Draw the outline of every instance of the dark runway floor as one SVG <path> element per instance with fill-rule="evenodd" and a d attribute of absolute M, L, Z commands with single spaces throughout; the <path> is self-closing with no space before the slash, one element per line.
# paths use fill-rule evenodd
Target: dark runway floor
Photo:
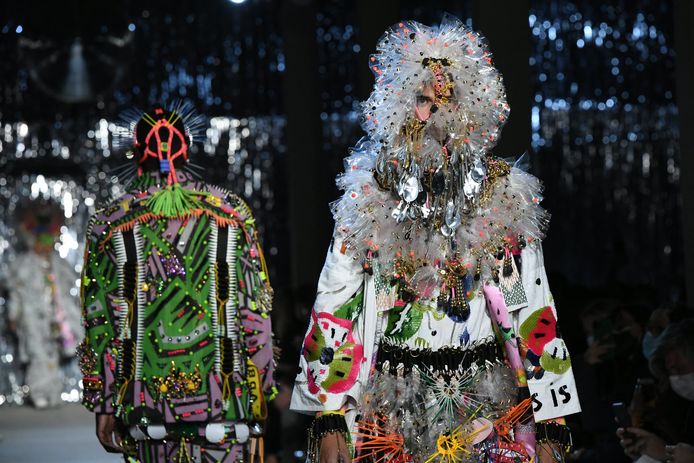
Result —
<path fill-rule="evenodd" d="M 93 415 L 78 405 L 65 405 L 60 408 L 39 411 L 29 407 L 0 407 L 0 462 L 5 463 L 114 463 L 124 461 L 119 456 L 107 454 L 96 439 Z"/>

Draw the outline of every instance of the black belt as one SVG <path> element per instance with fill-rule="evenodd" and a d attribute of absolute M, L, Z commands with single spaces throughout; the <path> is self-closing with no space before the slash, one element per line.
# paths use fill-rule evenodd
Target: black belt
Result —
<path fill-rule="evenodd" d="M 388 366 L 388 373 L 395 375 L 400 364 L 404 369 L 403 374 L 409 374 L 414 366 L 421 370 L 452 371 L 461 368 L 465 370 L 474 365 L 484 367 L 488 362 L 496 363 L 504 359 L 503 346 L 492 338 L 474 344 L 467 348 L 450 346 L 435 350 L 429 349 L 415 349 L 400 345 L 392 344 L 385 342 L 380 344 L 377 355 L 376 369 L 383 373 L 384 365 Z"/>

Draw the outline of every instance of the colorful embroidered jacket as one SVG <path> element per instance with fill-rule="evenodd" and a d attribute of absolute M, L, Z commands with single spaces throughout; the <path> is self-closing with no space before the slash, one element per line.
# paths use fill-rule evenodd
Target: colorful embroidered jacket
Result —
<path fill-rule="evenodd" d="M 341 236 L 337 233 L 330 248 L 318 285 L 318 291 L 300 361 L 300 369 L 292 399 L 292 410 L 313 412 L 355 407 L 361 400 L 363 390 L 373 370 L 372 362 L 381 342 L 419 349 L 439 350 L 451 346 L 462 347 L 473 346 L 498 335 L 502 343 L 509 341 L 527 370 L 527 384 L 535 401 L 535 420 L 547 420 L 580 411 L 569 355 L 558 329 L 555 305 L 547 282 L 540 245 L 528 246 L 520 254 L 522 284 L 527 302 L 510 311 L 500 288 L 492 280 L 482 284 L 469 301 L 470 315 L 465 322 L 436 310 L 436 294 L 412 304 L 396 298 L 391 309 L 381 313 L 377 309 L 377 282 L 373 275 L 364 272 L 360 262 L 343 253 Z M 498 310 L 500 305 L 508 310 Z"/>
<path fill-rule="evenodd" d="M 459 424 L 466 430 L 474 424 L 460 420 L 463 415 L 498 421 L 513 412 L 507 399 L 516 393 L 512 391 L 503 398 L 494 398 L 505 386 L 482 373 L 492 364 L 505 366 L 512 384 L 528 398 L 536 422 L 554 419 L 581 411 L 569 354 L 558 328 L 555 303 L 549 288 L 539 240 L 529 238 L 539 197 L 540 183 L 531 176 L 507 164 L 494 179 L 490 174 L 485 184 L 485 199 L 478 213 L 466 219 L 459 236 L 470 237 L 471 242 L 458 241 L 458 252 L 450 253 L 446 240 L 435 241 L 417 228 L 388 221 L 399 201 L 388 192 L 379 189 L 369 171 L 359 177 L 361 184 L 352 188 L 333 207 L 336 217 L 336 231 L 319 280 L 317 296 L 303 347 L 291 408 L 306 413 L 344 409 L 354 435 L 359 436 L 359 423 L 354 423 L 354 417 L 382 413 L 383 408 L 404 400 L 394 408 L 393 417 L 407 417 L 402 407 L 412 407 L 415 422 L 423 412 L 428 420 L 440 420 L 443 415 L 452 417 L 439 434 L 445 436 Z M 417 377 L 408 374 L 414 364 L 402 363 L 402 372 L 394 368 L 405 358 L 433 359 L 434 364 L 424 361 Z M 420 398 L 409 397 L 398 381 L 418 387 L 430 381 Z M 475 412 L 466 397 L 484 397 L 485 406 Z M 409 429 L 428 429 L 426 425 L 402 422 L 396 427 L 405 433 Z M 354 236 L 364 236 L 380 245 L 360 248 Z M 501 358 L 489 358 L 491 341 L 500 347 Z M 393 379 L 384 376 L 384 358 L 389 358 Z M 441 370 L 440 357 L 448 358 L 448 366 Z M 431 415 L 423 409 L 443 407 Z M 394 397 L 389 385 L 401 388 Z M 366 427 L 363 436 L 376 431 Z M 530 455 L 534 451 L 532 442 L 528 444 Z M 523 228 L 512 225 L 531 223 Z M 407 404 L 420 399 L 420 405 Z"/>
<path fill-rule="evenodd" d="M 165 188 L 176 195 L 162 195 L 155 175 L 146 173 L 133 182 L 127 193 L 96 213 L 89 227 L 82 281 L 83 316 L 86 336 L 79 352 L 84 377 L 84 405 L 98 413 L 116 413 L 125 425 L 165 425 L 170 434 L 177 424 L 189 424 L 255 422 L 265 417 L 265 402 L 274 392 L 273 371 L 274 367 L 270 315 L 272 294 L 252 215 L 246 204 L 235 195 L 192 179 L 187 174 L 179 173 L 179 184 Z M 168 206 L 161 201 L 178 201 L 179 212 L 169 218 L 162 213 Z"/>

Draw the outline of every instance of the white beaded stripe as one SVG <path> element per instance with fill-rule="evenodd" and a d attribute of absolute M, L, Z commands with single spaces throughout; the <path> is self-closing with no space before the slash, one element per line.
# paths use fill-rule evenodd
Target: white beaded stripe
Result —
<path fill-rule="evenodd" d="M 233 348 L 234 362 L 234 372 L 241 372 L 240 351 L 238 305 L 238 280 L 236 272 L 237 256 L 236 248 L 238 241 L 238 237 L 241 230 L 236 226 L 230 226 L 227 241 L 227 259 L 229 274 L 229 297 L 226 306 L 226 325 L 227 331 L 226 336 L 231 339 Z"/>
<path fill-rule="evenodd" d="M 146 295 L 144 289 L 144 283 L 146 271 L 146 264 L 144 248 L 144 241 L 142 237 L 139 233 L 139 224 L 136 222 L 132 230 L 135 243 L 136 251 L 137 273 L 137 284 L 136 288 L 137 300 L 137 336 L 135 348 L 136 349 L 135 360 L 135 378 L 140 379 L 142 370 L 143 356 L 142 344 L 145 330 L 144 323 L 145 317 Z"/>
<path fill-rule="evenodd" d="M 122 232 L 117 231 L 113 233 L 111 241 L 113 245 L 116 257 L 116 271 L 118 280 L 117 299 L 115 302 L 119 305 L 120 309 L 119 318 L 119 340 L 129 339 L 131 335 L 127 321 L 128 310 L 128 306 L 124 296 L 124 283 L 125 279 L 123 269 L 127 259 L 127 255 L 123 239 Z"/>
<path fill-rule="evenodd" d="M 217 248 L 218 240 L 218 225 L 214 220 L 210 220 L 210 235 L 208 239 L 209 248 L 208 252 L 209 266 L 209 275 L 211 283 L 209 297 L 209 309 L 211 313 L 215 350 L 215 372 L 219 374 L 221 370 L 220 347 L 220 343 L 219 339 L 220 333 L 220 328 L 218 322 L 217 290 L 216 271 Z"/>

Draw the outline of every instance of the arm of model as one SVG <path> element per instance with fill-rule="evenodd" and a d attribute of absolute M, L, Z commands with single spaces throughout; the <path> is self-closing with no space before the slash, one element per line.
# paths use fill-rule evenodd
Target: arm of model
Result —
<path fill-rule="evenodd" d="M 264 420 L 267 414 L 266 403 L 276 395 L 276 387 L 274 377 L 275 363 L 273 351 L 273 338 L 270 314 L 272 309 L 272 290 L 262 250 L 259 244 L 255 230 L 253 219 L 249 217 L 245 222 L 244 229 L 240 236 L 239 245 L 239 260 L 236 270 L 238 285 L 238 300 L 249 302 L 240 306 L 241 323 L 244 335 L 244 344 L 250 360 L 248 367 L 254 370 L 251 375 L 247 375 L 254 399 L 252 405 L 254 417 L 258 420 Z M 256 379 L 252 377 L 257 374 Z"/>
<path fill-rule="evenodd" d="M 342 237 L 336 232 L 328 252 L 318 283 L 317 295 L 302 348 L 299 365 L 300 371 L 296 379 L 291 404 L 293 410 L 305 413 L 314 413 L 318 416 L 330 413 L 343 414 L 355 405 L 362 382 L 368 375 L 368 361 L 375 346 L 375 325 L 372 321 L 373 314 L 364 313 L 364 299 L 370 295 L 365 294 L 364 271 L 360 263 L 351 256 L 343 244 Z M 342 433 L 328 433 L 322 436 L 319 446 L 321 463 L 329 463 L 350 460 L 349 452 Z"/>
<path fill-rule="evenodd" d="M 102 247 L 97 236 L 90 225 L 87 239 L 81 285 L 82 320 L 86 336 L 78 349 L 79 362 L 83 377 L 84 394 L 83 403 L 88 409 L 95 412 L 97 437 L 107 452 L 123 452 L 118 444 L 120 439 L 115 430 L 115 420 L 113 402 L 113 389 L 115 381 L 115 358 L 112 351 L 115 347 L 118 308 L 117 299 L 118 280 L 116 267 L 112 259 L 113 251 L 111 243 L 107 241 Z"/>
<path fill-rule="evenodd" d="M 559 330 L 557 313 L 546 275 L 541 245 L 537 243 L 524 249 L 522 253 L 522 280 L 528 302 L 528 306 L 514 312 L 520 350 L 526 368 L 528 386 L 533 402 L 533 412 L 537 423 L 553 423 L 565 425 L 564 416 L 581 411 L 571 365 L 571 358 Z M 537 437 L 537 454 L 540 462 L 554 461 L 558 443 L 543 433 L 546 426 L 539 426 Z"/>

